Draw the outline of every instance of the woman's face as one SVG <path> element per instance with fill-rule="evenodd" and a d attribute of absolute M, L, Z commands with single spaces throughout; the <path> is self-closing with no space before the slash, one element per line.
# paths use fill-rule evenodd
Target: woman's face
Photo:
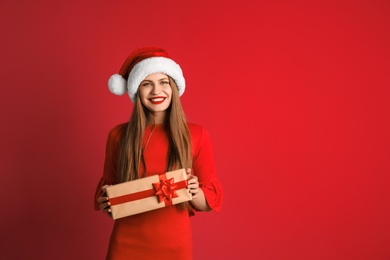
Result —
<path fill-rule="evenodd" d="M 143 105 L 155 116 L 159 114 L 165 114 L 166 109 L 168 108 L 171 102 L 172 94 L 172 90 L 170 85 L 168 76 L 162 73 L 155 73 L 148 76 L 142 81 L 140 85 L 139 90 L 140 99 Z"/>

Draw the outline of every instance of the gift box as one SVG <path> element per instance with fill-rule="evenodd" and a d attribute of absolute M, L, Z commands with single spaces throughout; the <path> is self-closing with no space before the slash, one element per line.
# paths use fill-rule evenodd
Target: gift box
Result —
<path fill-rule="evenodd" d="M 116 219 L 145 212 L 191 200 L 192 196 L 188 188 L 187 179 L 187 175 L 184 169 L 167 172 L 163 174 L 151 176 L 110 186 L 106 188 L 107 196 L 109 199 L 113 219 Z"/>

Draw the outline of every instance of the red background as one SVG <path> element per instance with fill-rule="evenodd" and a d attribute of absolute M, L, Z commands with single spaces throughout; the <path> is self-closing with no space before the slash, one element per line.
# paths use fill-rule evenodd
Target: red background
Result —
<path fill-rule="evenodd" d="M 189 120 L 205 127 L 212 137 L 217 169 L 226 195 L 222 213 L 200 213 L 193 219 L 194 259 L 390 259 L 389 154 L 390 150 L 389 134 L 390 2 L 384 1 L 249 1 L 36 1 L 0 1 L 1 55 L 1 155 L 0 160 L 2 205 L 0 259 L 103 259 L 106 252 L 112 221 L 99 212 L 92 211 L 93 192 L 102 172 L 105 144 L 108 131 L 115 125 L 128 120 L 132 106 L 128 96 L 117 97 L 107 92 L 108 77 L 117 72 L 130 51 L 139 46 L 156 45 L 166 48 L 183 68 L 187 82 L 187 91 L 181 99 Z"/>

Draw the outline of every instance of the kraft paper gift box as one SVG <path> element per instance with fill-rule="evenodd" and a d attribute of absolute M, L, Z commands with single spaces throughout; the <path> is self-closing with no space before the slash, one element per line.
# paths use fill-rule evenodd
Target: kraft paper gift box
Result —
<path fill-rule="evenodd" d="M 187 186 L 187 175 L 184 169 L 180 169 L 164 173 L 165 174 L 155 175 L 114 185 L 110 186 L 106 188 L 107 196 L 110 202 L 113 219 L 116 219 L 145 212 L 191 200 L 192 196 Z"/>

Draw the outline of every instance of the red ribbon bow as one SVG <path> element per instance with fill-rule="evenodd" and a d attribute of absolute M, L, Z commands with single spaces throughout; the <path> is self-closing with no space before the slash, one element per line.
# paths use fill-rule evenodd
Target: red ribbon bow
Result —
<path fill-rule="evenodd" d="M 164 200 L 167 205 L 167 203 L 172 204 L 171 200 L 174 198 L 178 197 L 178 195 L 176 192 L 179 186 L 174 183 L 174 178 L 166 179 L 160 177 L 160 182 L 156 183 L 153 183 L 153 186 L 156 191 L 155 194 L 157 196 L 160 203 Z"/>

